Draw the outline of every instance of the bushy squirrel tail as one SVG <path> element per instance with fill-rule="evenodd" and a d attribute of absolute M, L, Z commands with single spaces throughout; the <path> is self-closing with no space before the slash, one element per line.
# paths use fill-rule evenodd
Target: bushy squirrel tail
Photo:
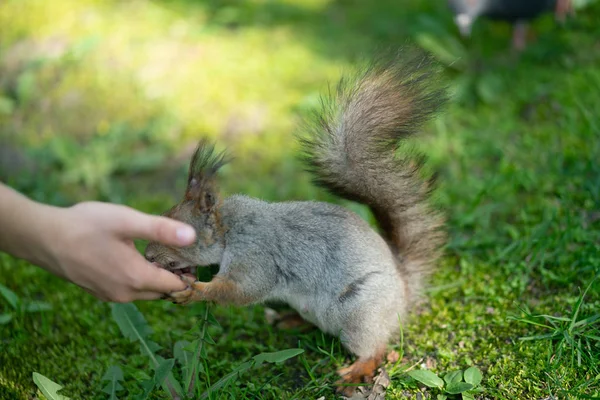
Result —
<path fill-rule="evenodd" d="M 314 177 L 315 183 L 336 195 L 368 205 L 376 218 L 384 237 L 398 260 L 398 268 L 408 277 L 410 292 L 420 292 L 425 280 L 432 271 L 445 238 L 442 216 L 427 204 L 434 179 L 422 176 L 425 157 L 406 142 L 427 121 L 436 113 L 447 99 L 445 90 L 436 84 L 435 64 L 430 56 L 410 50 L 399 52 L 392 57 L 377 60 L 351 78 L 342 78 L 335 90 L 322 100 L 322 107 L 308 125 L 308 133 L 300 137 L 304 159 Z"/>

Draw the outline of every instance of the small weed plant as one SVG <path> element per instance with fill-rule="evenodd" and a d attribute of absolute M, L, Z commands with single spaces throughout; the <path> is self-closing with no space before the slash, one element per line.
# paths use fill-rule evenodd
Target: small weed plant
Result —
<path fill-rule="evenodd" d="M 210 304 L 205 304 L 199 324 L 186 333 L 187 339 L 177 341 L 174 345 L 172 358 L 165 359 L 156 353 L 162 348 L 150 338 L 153 332 L 142 314 L 133 303 L 111 304 L 112 316 L 124 336 L 131 341 L 139 344 L 142 355 L 146 356 L 153 372 L 150 374 L 142 370 L 135 370 L 131 375 L 138 384 L 139 390 L 135 393 L 129 393 L 126 398 L 136 400 L 146 400 L 160 387 L 171 400 L 194 399 L 213 399 L 220 398 L 219 393 L 249 370 L 258 368 L 265 363 L 279 363 L 303 353 L 303 349 L 296 348 L 273 352 L 261 353 L 244 362 L 214 383 L 210 385 L 209 365 L 205 346 L 217 344 L 207 331 L 210 325 L 219 326 L 218 322 L 210 311 Z M 120 382 L 124 381 L 123 367 L 113 364 L 106 371 L 102 379 L 105 384 L 101 392 L 107 395 L 109 400 L 118 400 L 119 396 L 125 398 L 122 394 L 124 389 Z M 48 399 L 68 399 L 57 392 L 63 387 L 38 373 L 33 373 L 33 381 Z M 201 380 L 208 383 L 204 386 L 200 385 Z"/>
<path fill-rule="evenodd" d="M 476 394 L 482 392 L 483 388 L 480 386 L 482 379 L 482 372 L 476 367 L 470 367 L 464 371 L 459 370 L 448 372 L 442 378 L 433 372 L 428 370 L 413 370 L 408 372 L 408 375 L 424 385 L 437 391 L 437 400 L 442 400 L 460 398 L 464 400 L 473 400 Z"/>

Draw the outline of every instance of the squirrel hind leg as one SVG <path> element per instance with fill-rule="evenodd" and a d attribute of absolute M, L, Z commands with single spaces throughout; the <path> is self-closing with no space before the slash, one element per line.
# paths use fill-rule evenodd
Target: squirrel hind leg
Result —
<path fill-rule="evenodd" d="M 359 357 L 354 363 L 347 367 L 338 370 L 338 374 L 342 378 L 335 384 L 337 385 L 336 392 L 347 397 L 352 397 L 359 383 L 372 383 L 377 368 L 382 364 L 386 351 L 384 347 L 375 353 L 375 355 L 367 357 Z"/>
<path fill-rule="evenodd" d="M 275 322 L 276 328 L 282 330 L 296 330 L 300 332 L 307 332 L 315 328 L 313 324 L 305 320 L 298 312 L 294 311 L 290 311 L 281 315 Z"/>

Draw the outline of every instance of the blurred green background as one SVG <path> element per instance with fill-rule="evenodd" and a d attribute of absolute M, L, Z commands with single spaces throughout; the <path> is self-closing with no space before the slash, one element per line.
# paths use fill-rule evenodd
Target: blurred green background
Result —
<path fill-rule="evenodd" d="M 432 301 L 406 324 L 403 365 L 424 364 L 438 373 L 475 364 L 484 371 L 485 398 L 581 398 L 600 394 L 600 337 L 597 320 L 575 326 L 593 338 L 589 344 L 571 328 L 567 345 L 552 336 L 521 342 L 520 337 L 564 331 L 534 314 L 572 317 L 574 323 L 600 312 L 600 281 L 592 281 L 600 269 L 600 3 L 590 1 L 562 26 L 548 14 L 533 23 L 527 49 L 520 55 L 511 51 L 509 25 L 480 20 L 471 39 L 460 39 L 445 1 L 394 0 L 377 2 L 342 0 L 166 0 L 162 1 L 6 0 L 0 2 L 0 179 L 37 200 L 64 206 L 89 199 L 123 203 L 151 213 L 160 213 L 181 196 L 189 156 L 200 137 L 212 137 L 236 157 L 222 172 L 222 189 L 276 201 L 294 199 L 338 201 L 313 186 L 296 158 L 294 135 L 301 117 L 318 105 L 319 97 L 342 73 L 379 50 L 414 43 L 433 53 L 441 63 L 454 98 L 443 115 L 427 126 L 419 144 L 430 157 L 441 183 L 434 200 L 448 215 L 449 246 L 431 293 Z M 51 311 L 21 315 L 0 326 L 0 398 L 25 399 L 36 396 L 30 373 L 37 371 L 66 386 L 63 394 L 76 398 L 100 398 L 102 372 L 113 362 L 141 369 L 146 362 L 123 337 L 110 319 L 109 307 L 76 288 L 18 260 L 0 254 L 0 282 L 25 299 L 42 300 L 53 306 Z M 341 349 L 328 359 L 316 347 L 331 344 L 317 333 L 290 335 L 275 331 L 262 320 L 262 307 L 239 309 L 223 307 L 215 312 L 224 329 L 216 332 L 217 344 L 208 352 L 214 356 L 213 374 L 220 377 L 250 355 L 300 345 L 307 350 L 303 360 L 264 370 L 264 374 L 242 378 L 235 388 L 268 398 L 331 398 L 332 372 L 350 359 Z M 169 348 L 180 333 L 195 324 L 187 309 L 157 302 L 138 304 L 155 330 L 156 341 Z M 400 369 L 393 369 L 389 398 L 413 397 L 420 389 Z M 592 284 L 577 316 L 572 313 L 585 286 Z M 366 218 L 371 218 L 362 206 L 344 203 Z M 531 325 L 513 318 L 528 318 L 546 326 Z M 1 313 L 11 308 L 0 298 Z M 235 390 L 230 398 L 243 398 Z"/>

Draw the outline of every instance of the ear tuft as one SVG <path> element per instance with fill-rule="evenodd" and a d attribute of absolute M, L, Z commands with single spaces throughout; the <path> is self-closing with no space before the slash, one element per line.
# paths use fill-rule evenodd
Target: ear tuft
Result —
<path fill-rule="evenodd" d="M 229 161 L 224 151 L 219 153 L 215 152 L 214 145 L 209 143 L 205 140 L 201 140 L 196 149 L 190 163 L 188 177 L 188 185 L 185 197 L 186 199 L 195 201 L 197 208 L 202 211 L 210 211 L 217 203 L 216 174 L 219 169 Z"/>

